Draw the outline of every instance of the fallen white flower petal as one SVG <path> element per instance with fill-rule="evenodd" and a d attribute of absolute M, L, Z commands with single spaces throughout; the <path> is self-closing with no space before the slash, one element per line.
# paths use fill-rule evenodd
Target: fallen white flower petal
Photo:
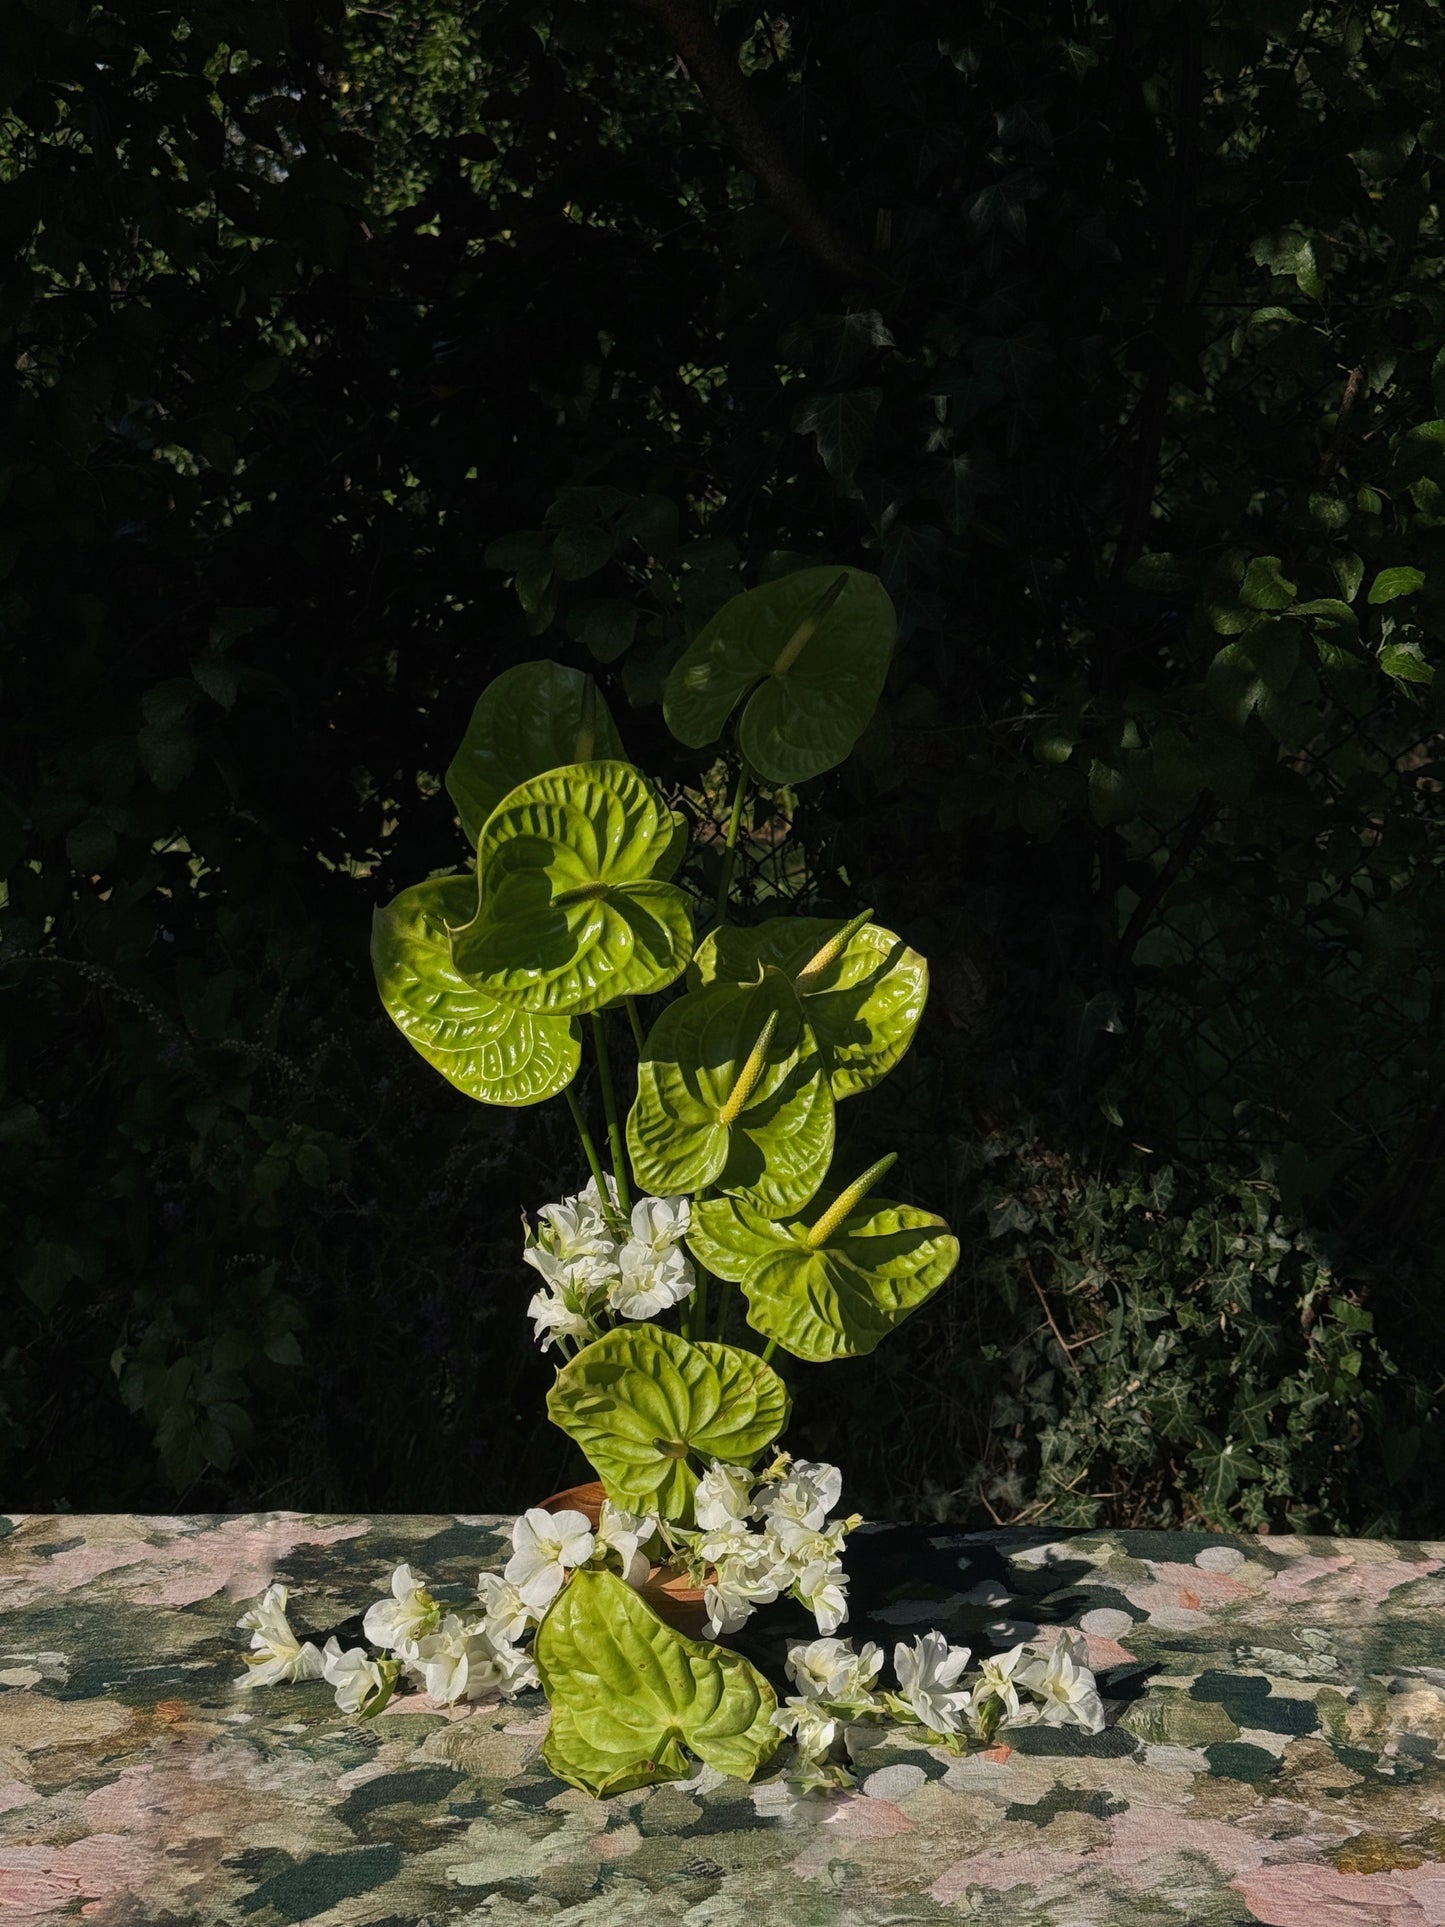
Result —
<path fill-rule="evenodd" d="M 900 1696 L 926 1729 L 941 1733 L 957 1733 L 960 1729 L 960 1717 L 969 1707 L 971 1696 L 967 1690 L 955 1690 L 956 1682 L 968 1664 L 971 1652 L 965 1647 L 950 1647 L 943 1633 L 934 1630 L 915 1637 L 912 1648 L 902 1641 L 895 1646 L 894 1667 L 899 1682 Z"/>
<path fill-rule="evenodd" d="M 394 1569 L 391 1581 L 391 1598 L 378 1601 L 368 1608 L 363 1621 L 363 1631 L 371 1644 L 406 1656 L 417 1640 L 434 1630 L 441 1616 L 441 1608 L 409 1565 L 403 1562 Z"/>
<path fill-rule="evenodd" d="M 257 1605 L 244 1614 L 237 1623 L 238 1629 L 251 1632 L 251 1652 L 245 1656 L 248 1671 L 233 1682 L 244 1691 L 279 1683 L 316 1679 L 322 1676 L 323 1656 L 313 1642 L 298 1642 L 285 1615 L 289 1589 L 279 1584 L 270 1586 Z"/>

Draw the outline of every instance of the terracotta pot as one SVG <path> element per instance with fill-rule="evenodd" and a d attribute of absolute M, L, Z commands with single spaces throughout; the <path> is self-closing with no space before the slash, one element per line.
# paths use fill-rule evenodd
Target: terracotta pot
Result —
<path fill-rule="evenodd" d="M 707 1614 L 703 1589 L 690 1584 L 685 1575 L 662 1577 L 663 1568 L 654 1565 L 646 1583 L 638 1589 L 639 1595 L 663 1621 L 689 1638 L 707 1639 Z M 583 1514 L 595 1531 L 606 1490 L 600 1482 L 594 1481 L 567 1489 L 539 1502 L 539 1509 L 551 1513 L 569 1510 Z"/>

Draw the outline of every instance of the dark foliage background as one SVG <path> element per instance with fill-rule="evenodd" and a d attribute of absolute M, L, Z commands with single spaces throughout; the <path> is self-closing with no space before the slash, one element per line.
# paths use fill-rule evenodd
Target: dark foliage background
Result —
<path fill-rule="evenodd" d="M 852 1161 L 898 1147 L 913 1190 L 949 1211 L 966 1245 L 958 1280 L 873 1359 L 796 1376 L 802 1447 L 841 1456 L 862 1509 L 954 1517 L 1440 1531 L 1442 993 L 1440 644 L 1445 613 L 1445 298 L 1437 10 L 1271 0 L 798 1 L 769 12 L 683 1 L 361 5 L 16 0 L 0 38 L 0 328 L 14 360 L 3 433 L 0 1060 L 0 1450 L 8 1502 L 29 1507 L 517 1507 L 570 1469 L 541 1412 L 549 1368 L 528 1347 L 517 1215 L 580 1179 L 564 1113 L 473 1108 L 410 1053 L 376 1006 L 366 954 L 371 906 L 466 855 L 439 780 L 480 687 L 529 654 L 593 667 L 638 758 L 693 802 L 703 889 L 716 785 L 665 737 L 656 703 L 668 663 L 725 596 L 800 553 L 876 569 L 899 604 L 903 637 L 880 716 L 842 772 L 757 808 L 743 868 L 754 908 L 867 904 L 931 956 L 936 988 L 920 1044 L 875 1100 L 844 1112 Z"/>

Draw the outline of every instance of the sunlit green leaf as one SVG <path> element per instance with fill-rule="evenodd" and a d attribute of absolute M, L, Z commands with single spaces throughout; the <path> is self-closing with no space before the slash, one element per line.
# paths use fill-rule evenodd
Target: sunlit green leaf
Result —
<path fill-rule="evenodd" d="M 790 1402 L 782 1380 L 754 1353 L 715 1343 L 693 1343 L 653 1324 L 614 1328 L 590 1344 L 560 1370 L 548 1398 L 549 1417 L 581 1448 L 615 1504 L 675 1521 L 690 1519 L 699 1466 L 712 1458 L 746 1466 L 783 1431 Z"/>
<path fill-rule="evenodd" d="M 606 704 L 589 675 L 546 660 L 519 664 L 491 681 L 477 702 L 461 744 L 444 778 L 469 841 L 475 846 L 487 817 L 513 788 L 531 778 L 564 765 L 603 759 L 625 760 L 625 752 Z"/>
<path fill-rule="evenodd" d="M 1415 593 L 1425 584 L 1425 573 L 1417 567 L 1401 565 L 1382 569 L 1373 580 L 1367 598 L 1370 605 L 1384 604 Z"/>
<path fill-rule="evenodd" d="M 433 879 L 405 891 L 373 916 L 371 958 L 381 1000 L 398 1028 L 420 1055 L 466 1095 L 487 1103 L 517 1107 L 537 1103 L 560 1092 L 575 1076 L 580 1056 L 579 1025 L 566 1018 L 545 1017 L 503 1006 L 458 973 L 452 962 L 448 928 L 472 916 L 476 899 L 475 879 L 464 876 Z"/>
<path fill-rule="evenodd" d="M 659 991 L 684 972 L 691 948 L 691 909 L 686 893 L 668 881 L 686 847 L 678 819 L 636 769 L 617 761 L 592 761 L 557 769 L 518 786 L 488 818 L 478 849 L 479 905 L 472 920 L 452 933 L 453 960 L 460 974 L 480 981 L 500 1002 L 530 1011 L 565 1017 L 597 1010 L 625 996 Z"/>
<path fill-rule="evenodd" d="M 824 1221 L 839 1194 L 823 1190 L 803 1214 L 777 1222 L 740 1199 L 716 1198 L 695 1202 L 688 1242 L 697 1259 L 717 1275 L 740 1284 L 747 1300 L 749 1324 L 801 1360 L 820 1362 L 866 1354 L 941 1286 L 956 1266 L 959 1247 L 944 1221 L 932 1212 L 867 1196 L 814 1248 L 808 1243 L 810 1230 Z"/>
<path fill-rule="evenodd" d="M 853 932 L 835 956 L 826 955 L 849 925 L 840 920 L 789 917 L 772 919 L 753 927 L 720 926 L 701 943 L 688 977 L 690 987 L 721 981 L 741 984 L 756 980 L 762 967 L 775 967 L 791 980 L 828 1068 L 833 1097 L 838 1101 L 872 1087 L 896 1065 L 913 1039 L 928 995 L 928 962 L 889 930 L 870 922 Z"/>
<path fill-rule="evenodd" d="M 722 1773 L 746 1782 L 775 1753 L 783 1735 L 770 1721 L 778 1701 L 770 1684 L 741 1654 L 682 1635 L 662 1622 L 624 1581 L 608 1571 L 579 1571 L 548 1611 L 536 1636 L 535 1657 L 552 1716 L 542 1755 L 554 1774 L 598 1798 L 688 1775 L 687 1751 Z"/>
<path fill-rule="evenodd" d="M 638 1092 L 627 1125 L 628 1148 L 638 1183 L 656 1194 L 692 1193 L 711 1183 L 779 1213 L 800 1208 L 822 1182 L 834 1144 L 834 1105 L 826 1065 L 787 977 L 770 969 L 754 984 L 713 983 L 687 993 L 664 1010 L 647 1038 L 638 1069 Z"/>
<path fill-rule="evenodd" d="M 852 568 L 804 569 L 733 597 L 710 619 L 670 672 L 663 702 L 668 725 L 681 742 L 696 748 L 717 740 L 735 706 L 752 691 L 737 730 L 739 745 L 750 766 L 767 782 L 796 783 L 842 763 L 869 720 L 882 689 L 896 632 L 896 619 L 891 600 L 876 577 Z"/>

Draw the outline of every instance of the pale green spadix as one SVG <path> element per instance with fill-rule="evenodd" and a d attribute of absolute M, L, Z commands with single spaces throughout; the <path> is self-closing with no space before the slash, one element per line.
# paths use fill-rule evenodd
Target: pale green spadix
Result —
<path fill-rule="evenodd" d="M 717 984 L 689 992 L 665 1009 L 645 1041 L 638 1069 L 638 1093 L 627 1123 L 628 1150 L 641 1188 L 659 1195 L 696 1192 L 709 1184 L 746 1198 L 767 1212 L 798 1211 L 816 1191 L 831 1157 L 834 1127 L 833 1098 L 820 1051 L 787 979 L 777 970 L 762 970 L 747 984 Z"/>
<path fill-rule="evenodd" d="M 748 765 L 767 783 L 794 784 L 841 764 L 869 721 L 883 686 L 896 633 L 896 614 L 879 578 L 852 568 L 821 567 L 801 570 L 735 596 L 706 624 L 670 672 L 664 695 L 665 716 L 674 735 L 693 748 L 718 740 L 734 707 L 748 698 L 738 725 L 737 744 Z"/>
<path fill-rule="evenodd" d="M 370 955 L 378 989 L 387 1013 L 416 1051 L 463 1093 L 481 1102 L 512 1107 L 531 1105 L 563 1091 L 575 1075 L 580 1061 L 580 1030 L 571 1019 L 531 1014 L 499 1003 L 483 989 L 463 978 L 453 965 L 447 927 L 470 918 L 476 906 L 476 880 L 469 876 L 436 878 L 407 889 L 374 915 Z"/>
<path fill-rule="evenodd" d="M 752 927 L 719 926 L 700 945 L 687 975 L 690 988 L 717 982 L 743 983 L 756 980 L 760 968 L 777 968 L 787 978 L 826 1062 L 833 1095 L 839 1101 L 872 1087 L 898 1063 L 912 1041 L 928 995 L 928 967 L 925 959 L 892 932 L 871 922 L 866 910 L 848 921 L 794 917 L 774 918 Z"/>
<path fill-rule="evenodd" d="M 840 1193 L 819 1192 L 807 1211 L 778 1221 L 741 1198 L 712 1198 L 694 1202 L 687 1242 L 697 1260 L 718 1276 L 739 1283 L 747 1300 L 749 1325 L 799 1359 L 820 1362 L 866 1354 L 945 1282 L 958 1261 L 958 1244 L 941 1217 L 914 1207 L 869 1196 L 870 1188 L 893 1164 L 892 1157 L 881 1160 Z"/>

